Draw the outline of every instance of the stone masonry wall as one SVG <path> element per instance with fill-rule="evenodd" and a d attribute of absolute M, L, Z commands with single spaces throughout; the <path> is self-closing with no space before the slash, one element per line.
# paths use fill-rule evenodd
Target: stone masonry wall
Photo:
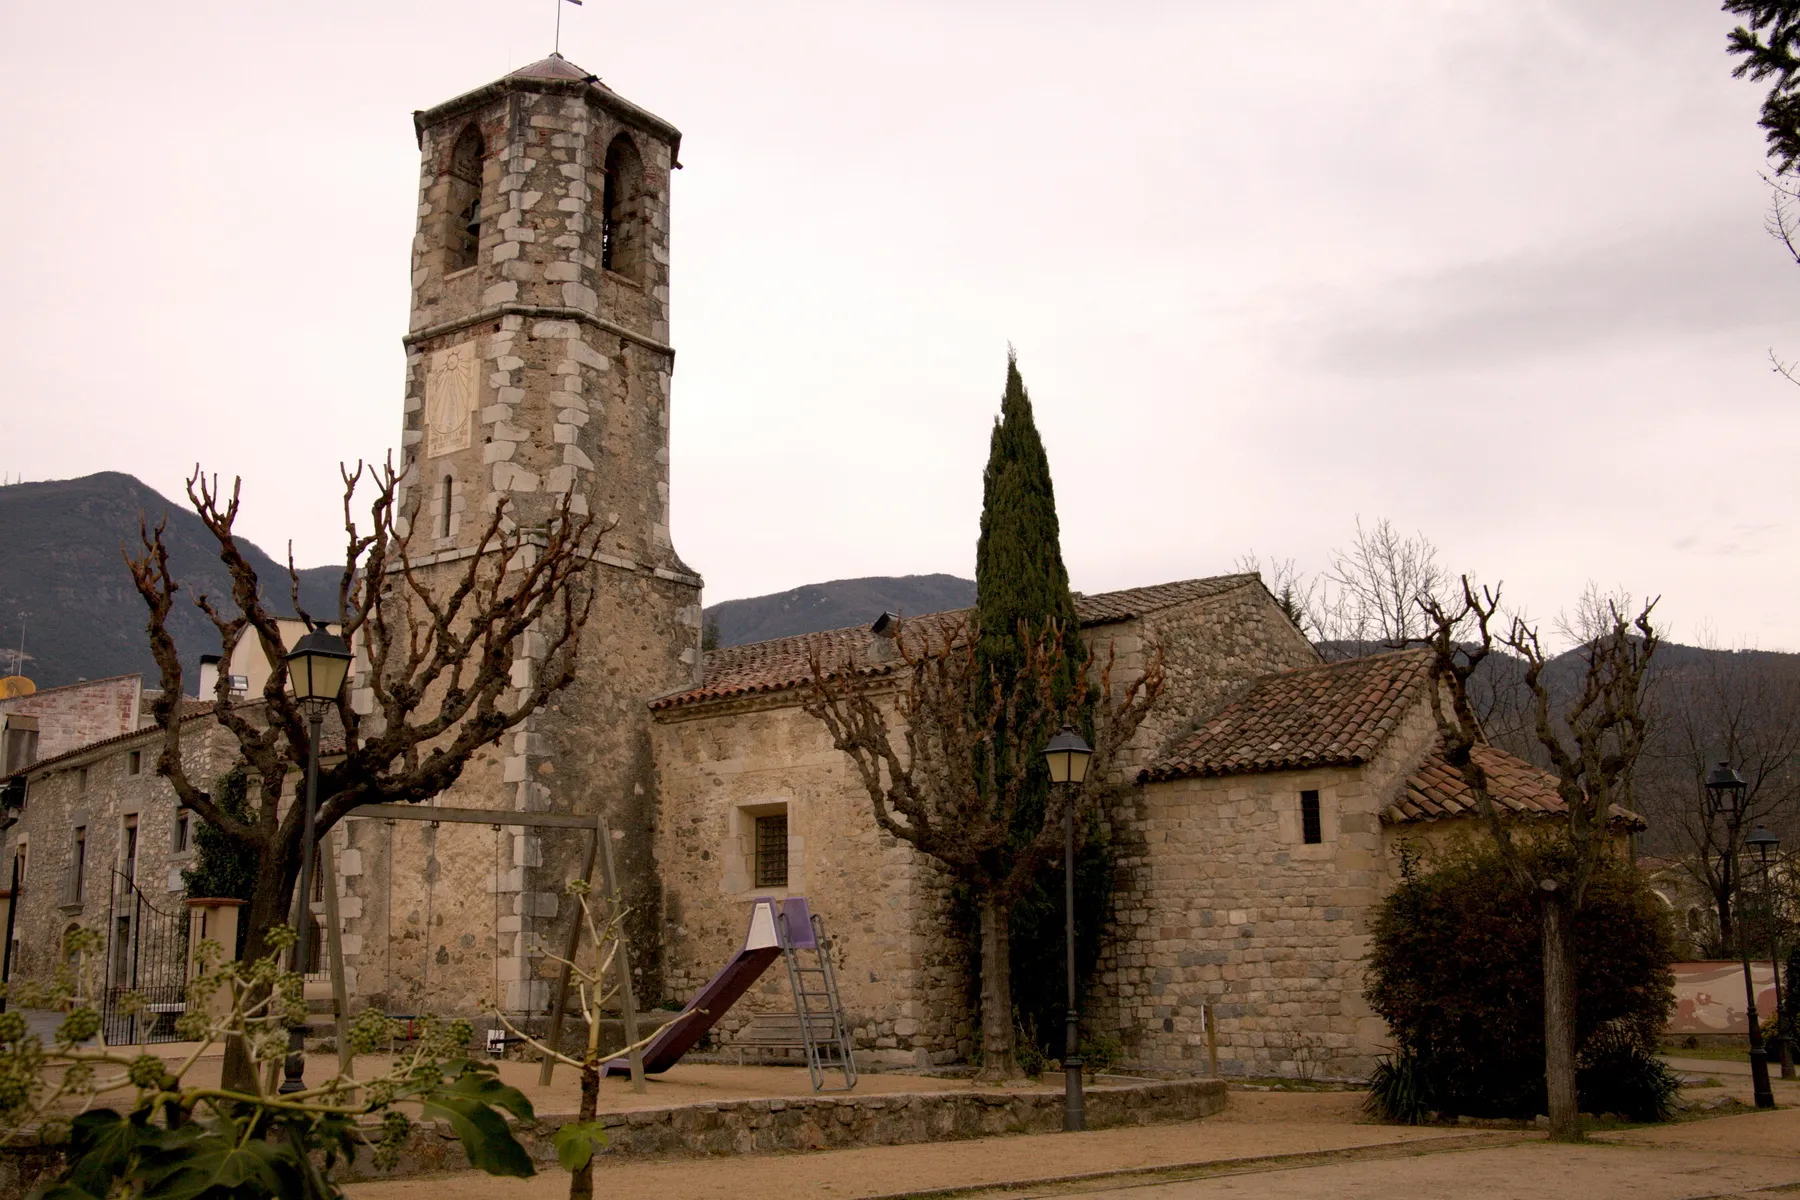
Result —
<path fill-rule="evenodd" d="M 954 1061 L 970 1047 L 962 957 L 942 944 L 944 884 L 938 867 L 875 826 L 867 794 L 846 758 L 832 747 L 823 725 L 785 696 L 661 712 L 653 731 L 664 813 L 658 844 L 664 887 L 664 931 L 668 996 L 685 1001 L 742 945 L 752 897 L 805 895 L 833 938 L 840 994 L 860 1046 L 884 1060 L 908 1064 Z M 754 815 L 772 811 L 784 805 L 788 820 L 789 884 L 784 890 L 752 886 L 749 835 Z M 723 1041 L 757 1010 L 792 1011 L 786 975 L 774 969 L 718 1026 Z"/>
<path fill-rule="evenodd" d="M 1252 581 L 1219 595 L 1149 612 L 1139 621 L 1093 627 L 1086 632 L 1098 662 L 1104 662 L 1110 649 L 1118 655 L 1114 672 L 1116 686 L 1140 674 L 1154 647 L 1162 650 L 1166 678 L 1164 694 L 1144 722 L 1120 765 L 1121 778 L 1131 779 L 1160 752 L 1187 733 L 1251 681 L 1273 672 L 1316 665 L 1320 661 L 1316 651 L 1259 582 Z"/>
<path fill-rule="evenodd" d="M 6 841 L 3 862 L 9 879 L 12 853 L 22 841 L 26 846 L 25 864 L 14 934 L 17 944 L 14 977 L 45 982 L 58 966 L 63 933 L 76 924 L 106 934 L 109 896 L 123 862 L 126 820 L 133 817 L 138 829 L 134 878 L 147 903 L 167 912 L 185 912 L 181 871 L 192 864 L 191 831 L 187 851 L 175 849 L 176 799 L 169 783 L 154 773 L 154 761 L 161 748 L 162 732 L 154 730 L 73 756 L 30 778 L 25 804 Z M 207 787 L 237 759 L 235 739 L 208 719 L 190 722 L 184 727 L 184 761 L 192 779 Z M 78 897 L 74 890 L 75 830 L 85 829 L 85 883 Z"/>
<path fill-rule="evenodd" d="M 1392 884 L 1390 848 L 1379 816 L 1436 736 L 1428 708 L 1421 697 L 1377 760 L 1365 766 L 1154 782 L 1139 788 L 1133 814 L 1119 826 L 1122 886 L 1087 1007 L 1097 1027 L 1121 1039 L 1133 1064 L 1162 1069 L 1195 1069 L 1208 1056 L 1201 1006 L 1213 1005 L 1222 1073 L 1364 1077 L 1385 1040 L 1385 1025 L 1370 1012 L 1361 995 L 1371 910 Z M 1299 814 L 1301 790 L 1320 792 L 1322 842 L 1304 845 Z"/>
<path fill-rule="evenodd" d="M 838 942 L 840 986 L 846 1008 L 855 1015 L 860 1046 L 887 1059 L 922 1064 L 964 1060 L 974 1048 L 967 922 L 953 910 L 947 876 L 934 862 L 876 829 L 866 791 L 845 757 L 832 748 L 822 724 L 800 710 L 795 696 L 784 695 L 659 711 L 655 743 L 665 811 L 658 853 L 664 879 L 671 998 L 682 999 L 706 980 L 742 940 L 751 897 L 741 836 L 755 810 L 785 803 L 789 817 L 790 892 L 808 896 Z M 1112 657 L 1115 688 L 1140 675 L 1155 646 L 1162 646 L 1170 683 L 1153 720 L 1145 722 L 1126 757 L 1133 773 L 1176 728 L 1185 733 L 1199 712 L 1256 676 L 1284 667 L 1313 664 L 1317 656 L 1258 583 L 1086 631 L 1098 659 Z M 770 979 L 721 1025 L 724 1039 L 757 1008 L 790 1009 L 785 979 Z"/>
<path fill-rule="evenodd" d="M 0 714 L 34 715 L 39 721 L 37 760 L 46 760 L 97 741 L 133 732 L 139 726 L 141 679 L 137 674 L 80 682 L 27 695 L 0 699 Z"/>
<path fill-rule="evenodd" d="M 606 1165 L 617 1160 L 759 1154 L 921 1143 L 1012 1134 L 1051 1133 L 1062 1128 L 1062 1095 L 1055 1091 L 1009 1092 L 986 1089 L 975 1091 L 750 1099 L 602 1114 L 607 1144 L 599 1151 L 597 1186 L 607 1191 Z M 1090 1081 L 1086 1093 L 1087 1128 L 1094 1130 L 1193 1120 L 1225 1111 L 1227 1086 L 1218 1079 L 1145 1082 Z M 376 1171 L 365 1154 L 333 1175 L 338 1182 L 435 1174 L 468 1169 L 465 1152 L 445 1121 L 417 1122 L 394 1169 Z M 16 1200 L 61 1167 L 61 1155 L 53 1149 L 27 1144 L 0 1148 L 0 1200 Z M 554 1132 L 571 1117 L 542 1114 L 537 1121 L 516 1125 L 515 1133 L 541 1170 L 555 1171 Z"/>
<path fill-rule="evenodd" d="M 419 115 L 421 172 L 403 424 L 404 499 L 414 558 L 440 593 L 455 583 L 496 510 L 508 532 L 544 521 L 566 494 L 575 516 L 592 516 L 604 529 L 588 582 L 597 592 L 575 683 L 471 763 L 439 804 L 480 809 L 608 814 L 629 906 L 640 993 L 651 1003 L 660 993 L 659 888 L 653 853 L 657 800 L 646 703 L 693 681 L 699 664 L 700 580 L 675 554 L 669 528 L 668 184 L 678 133 L 658 119 L 585 82 L 513 75 Z M 362 823 L 341 832 L 346 954 L 354 946 L 360 994 L 391 1009 L 473 1013 L 492 1007 L 540 1013 L 551 1000 L 548 949 L 559 948 L 576 910 L 564 887 L 580 874 L 590 836 L 585 831 Z M 453 149 L 474 135 L 480 142 L 479 235 L 473 266 L 454 257 L 468 186 L 452 178 Z M 603 267 L 602 229 L 608 148 L 613 147 L 626 224 L 613 229 L 632 253 Z M 527 689 L 544 665 L 545 638 L 534 632 L 514 652 L 512 684 Z"/>

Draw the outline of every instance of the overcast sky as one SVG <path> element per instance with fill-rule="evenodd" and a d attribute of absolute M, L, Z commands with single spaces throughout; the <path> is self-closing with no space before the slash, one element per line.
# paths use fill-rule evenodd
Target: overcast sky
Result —
<path fill-rule="evenodd" d="M 1795 550 L 1800 391 L 1769 371 L 1769 348 L 1800 358 L 1800 271 L 1765 234 L 1758 88 L 1729 78 L 1725 17 L 1707 0 L 1318 0 L 1142 3 L 591 0 L 564 8 L 564 54 L 685 132 L 673 196 L 674 540 L 716 601 L 852 575 L 972 571 L 982 472 L 1009 340 L 1017 349 L 1054 469 L 1073 586 L 1086 592 L 1224 572 L 1247 550 L 1317 568 L 1363 519 L 1392 518 L 1545 617 L 1568 605 L 1588 581 L 1661 595 L 1675 637 L 1800 649 L 1800 559 Z M 410 116 L 548 52 L 553 0 L 1 5 L 0 341 L 5 419 L 0 471 L 34 480 L 127 470 L 173 497 L 191 464 L 245 477 L 244 531 L 274 553 L 291 538 L 304 565 L 339 554 L 335 465 L 397 442 L 417 166 Z"/>

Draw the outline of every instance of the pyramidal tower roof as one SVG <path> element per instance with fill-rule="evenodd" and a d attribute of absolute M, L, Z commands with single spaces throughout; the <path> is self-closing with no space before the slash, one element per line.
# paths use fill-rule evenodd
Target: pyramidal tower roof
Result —
<path fill-rule="evenodd" d="M 550 56 L 510 72 L 508 78 L 587 80 L 598 82 L 597 77 L 558 54 L 553 52 Z"/>

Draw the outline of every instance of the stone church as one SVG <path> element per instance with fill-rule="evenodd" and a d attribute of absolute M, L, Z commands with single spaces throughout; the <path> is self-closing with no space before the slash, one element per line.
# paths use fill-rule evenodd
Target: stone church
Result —
<path fill-rule="evenodd" d="M 485 518 L 500 501 L 521 525 L 542 519 L 562 496 L 611 524 L 592 565 L 597 596 L 578 681 L 502 745 L 479 757 L 439 803 L 460 808 L 607 815 L 628 903 L 640 1002 L 679 1005 L 740 943 L 752 897 L 805 895 L 834 937 L 839 985 L 861 1049 L 873 1060 L 926 1066 L 965 1059 L 972 1047 L 970 956 L 954 935 L 945 880 L 932 863 L 876 829 L 862 785 L 801 702 L 812 655 L 879 668 L 892 658 L 891 632 L 878 623 L 702 653 L 700 576 L 675 553 L 669 517 L 671 171 L 679 166 L 680 132 L 555 55 L 414 116 L 422 164 L 402 424 L 404 486 L 416 561 L 449 574 L 468 559 Z M 1088 1030 L 1118 1039 L 1128 1063 L 1192 1071 L 1204 1063 L 1209 1010 L 1222 1067 L 1231 1073 L 1362 1073 L 1385 1037 L 1360 995 L 1368 913 L 1391 883 L 1402 843 L 1430 843 L 1472 826 L 1470 800 L 1436 753 L 1427 658 L 1413 651 L 1326 665 L 1254 574 L 1233 574 L 1077 597 L 1084 636 L 1126 678 L 1160 652 L 1169 685 L 1123 763 L 1130 799 L 1108 818 L 1121 859 L 1114 915 L 1084 1014 Z M 580 872 L 588 837 L 581 831 L 357 820 L 334 830 L 338 908 L 355 1009 L 371 1003 L 391 1012 L 542 1013 L 573 906 L 562 888 Z M 81 811 L 81 853 L 107 854 L 105 822 L 73 789 L 137 744 L 129 734 L 35 764 L 26 774 L 34 872 L 72 871 L 70 813 Z M 1551 781 L 1525 764 L 1487 750 L 1506 804 L 1524 818 L 1558 809 Z M 725 1043 L 754 1009 L 787 1007 L 783 989 L 769 983 L 719 1028 Z M 164 792 L 131 800 L 134 814 L 174 803 Z M 512 668 L 521 683 L 537 667 L 528 643 Z"/>

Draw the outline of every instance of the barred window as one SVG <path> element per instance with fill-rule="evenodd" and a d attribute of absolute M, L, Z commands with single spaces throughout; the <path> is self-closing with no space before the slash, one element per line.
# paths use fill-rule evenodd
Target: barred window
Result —
<path fill-rule="evenodd" d="M 788 819 L 786 814 L 755 817 L 755 862 L 754 883 L 755 887 L 785 888 L 788 883 Z"/>

